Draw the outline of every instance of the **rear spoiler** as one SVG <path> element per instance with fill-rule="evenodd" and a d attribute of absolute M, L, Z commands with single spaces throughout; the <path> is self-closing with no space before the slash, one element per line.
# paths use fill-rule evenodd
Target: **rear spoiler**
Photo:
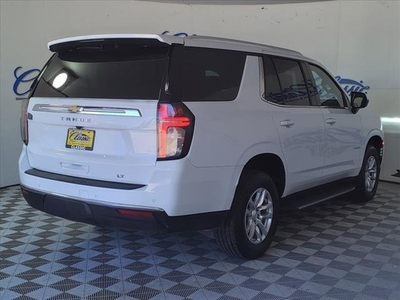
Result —
<path fill-rule="evenodd" d="M 53 52 L 58 52 L 69 49 L 79 47 L 86 47 L 84 46 L 92 47 L 97 45 L 100 46 L 112 42 L 120 42 L 126 44 L 142 44 L 152 46 L 165 46 L 173 44 L 184 44 L 184 37 L 179 37 L 166 35 L 144 34 L 107 34 L 105 35 L 94 35 L 73 37 L 60 39 L 49 42 L 48 45 L 49 50 Z"/>

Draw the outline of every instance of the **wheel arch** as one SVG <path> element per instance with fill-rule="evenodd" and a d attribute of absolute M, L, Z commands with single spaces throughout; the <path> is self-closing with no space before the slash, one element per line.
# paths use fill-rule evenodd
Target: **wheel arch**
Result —
<path fill-rule="evenodd" d="M 375 133 L 376 134 L 371 134 L 368 139 L 368 141 L 365 147 L 365 151 L 367 150 L 368 146 L 373 146 L 377 151 L 379 155 L 380 159 L 380 163 L 382 163 L 383 155 L 383 151 L 384 143 L 383 136 Z"/>
<path fill-rule="evenodd" d="M 242 179 L 244 174 L 249 170 L 257 170 L 262 171 L 266 173 L 270 176 L 274 183 L 277 189 L 280 198 L 283 194 L 285 189 L 286 183 L 286 175 L 284 163 L 282 159 L 276 154 L 272 153 L 262 153 L 254 156 L 244 165 L 238 180 Z"/>

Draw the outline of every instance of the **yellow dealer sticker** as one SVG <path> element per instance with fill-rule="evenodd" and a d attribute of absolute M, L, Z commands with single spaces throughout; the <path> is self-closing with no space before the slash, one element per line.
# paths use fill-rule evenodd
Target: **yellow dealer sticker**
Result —
<path fill-rule="evenodd" d="M 69 128 L 68 130 L 66 144 L 66 148 L 81 150 L 86 150 L 91 151 L 93 150 L 95 135 L 95 131 L 93 130 L 88 130 Z"/>

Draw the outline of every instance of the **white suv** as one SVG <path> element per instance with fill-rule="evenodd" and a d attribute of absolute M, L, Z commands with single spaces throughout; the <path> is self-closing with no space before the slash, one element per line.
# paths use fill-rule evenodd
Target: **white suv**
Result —
<path fill-rule="evenodd" d="M 350 192 L 356 200 L 365 201 L 372 199 L 377 189 L 383 150 L 383 135 L 379 117 L 363 109 L 369 102 L 364 94 L 353 92 L 351 102 L 336 81 L 319 63 L 290 50 L 246 42 L 197 36 L 185 37 L 134 34 L 130 35 L 100 35 L 62 39 L 49 43 L 49 49 L 55 53 L 34 83 L 29 98 L 24 102 L 21 129 L 24 145 L 19 162 L 20 179 L 24 197 L 31 206 L 42 211 L 71 220 L 115 228 L 173 231 L 215 229 L 215 236 L 225 253 L 250 259 L 261 256 L 269 246 L 276 231 L 280 206 L 287 205 L 293 208 L 300 208 Z"/>

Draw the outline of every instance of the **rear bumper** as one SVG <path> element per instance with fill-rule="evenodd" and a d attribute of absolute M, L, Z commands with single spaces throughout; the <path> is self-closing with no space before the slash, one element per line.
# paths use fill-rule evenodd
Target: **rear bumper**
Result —
<path fill-rule="evenodd" d="M 82 173 L 62 170 L 60 172 L 48 170 L 44 164 L 40 170 L 33 169 L 29 162 L 27 149 L 24 144 L 19 161 L 19 173 L 21 185 L 31 190 L 50 195 L 60 195 L 64 197 L 102 206 L 129 208 L 134 207 L 146 210 L 164 211 L 168 216 L 173 217 L 202 214 L 230 210 L 236 186 L 236 180 L 234 174 L 235 167 L 214 167 L 200 168 L 194 167 L 187 158 L 168 161 L 157 161 L 150 180 L 146 184 L 116 179 L 114 183 L 96 178 L 89 177 Z M 103 172 L 107 172 L 107 166 L 105 162 Z M 97 174 L 101 177 L 101 173 Z"/>
<path fill-rule="evenodd" d="M 168 216 L 165 211 L 159 210 L 131 210 L 135 212 L 135 216 L 130 216 L 124 215 L 118 212 L 119 209 L 126 210 L 130 209 L 126 207 L 120 207 L 100 205 L 86 202 L 81 200 L 66 197 L 53 194 L 47 194 L 22 186 L 21 187 L 23 195 L 28 204 L 34 208 L 47 213 L 73 221 L 95 225 L 100 227 L 115 228 L 129 230 L 146 230 L 153 231 L 170 232 L 211 229 L 220 227 L 223 223 L 229 211 L 224 211 L 172 217 Z"/>

